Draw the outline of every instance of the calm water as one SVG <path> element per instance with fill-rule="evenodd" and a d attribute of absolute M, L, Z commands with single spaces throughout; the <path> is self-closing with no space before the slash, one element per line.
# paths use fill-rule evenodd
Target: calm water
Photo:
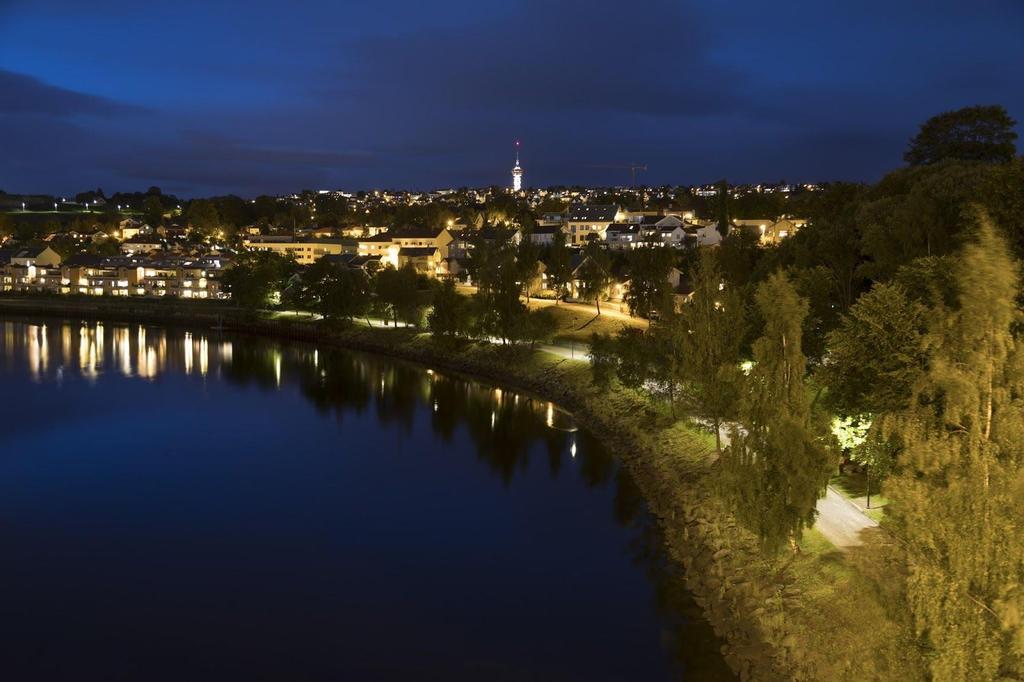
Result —
<path fill-rule="evenodd" d="M 606 450 L 552 404 L 379 357 L 255 339 L 126 324 L 0 320 L 0 629 L 2 679 L 335 680 L 652 680 L 729 678 L 714 637 L 661 555 L 658 535 L 631 481 Z"/>

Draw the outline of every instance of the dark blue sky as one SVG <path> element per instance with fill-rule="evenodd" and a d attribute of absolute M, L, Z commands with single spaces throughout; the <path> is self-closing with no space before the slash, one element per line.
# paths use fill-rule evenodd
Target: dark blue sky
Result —
<path fill-rule="evenodd" d="M 508 183 L 515 138 L 521 139 L 527 185 L 628 182 L 628 171 L 593 168 L 594 164 L 647 163 L 646 183 L 697 183 L 727 177 L 733 181 L 871 180 L 900 163 L 906 141 L 924 119 L 940 111 L 978 103 L 1002 103 L 1018 121 L 1024 118 L 1024 3 L 1019 0 L 814 2 L 602 0 L 295 2 L 0 0 L 0 190 L 65 193 L 101 185 L 106 191 L 144 189 L 153 183 L 179 195 L 280 193 L 306 188 L 435 187 Z"/>

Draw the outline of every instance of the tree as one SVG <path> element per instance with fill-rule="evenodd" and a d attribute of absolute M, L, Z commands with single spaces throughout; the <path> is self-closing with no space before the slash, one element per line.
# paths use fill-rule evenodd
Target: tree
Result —
<path fill-rule="evenodd" d="M 432 334 L 440 338 L 449 340 L 465 334 L 468 328 L 467 309 L 467 299 L 456 291 L 454 280 L 447 279 L 434 288 L 432 309 L 428 316 L 428 326 Z"/>
<path fill-rule="evenodd" d="M 866 508 L 871 509 L 871 493 L 872 475 L 879 485 L 889 474 L 894 466 L 897 447 L 893 442 L 883 437 L 877 430 L 869 430 L 863 442 L 851 451 L 850 459 L 862 467 L 865 474 L 865 480 Z"/>
<path fill-rule="evenodd" d="M 740 350 L 745 328 L 743 303 L 735 288 L 730 286 L 722 287 L 722 279 L 714 251 L 704 249 L 692 278 L 694 289 L 692 299 L 680 308 L 681 323 L 686 333 L 679 335 L 682 362 L 681 373 L 689 389 L 694 409 L 708 418 L 715 431 L 716 449 L 721 452 L 720 433 L 724 419 L 734 416 L 738 398 Z"/>
<path fill-rule="evenodd" d="M 969 221 L 964 220 L 965 213 L 978 203 L 987 207 L 995 202 L 989 199 L 993 176 L 1004 167 L 976 163 L 948 162 L 940 164 L 905 168 L 889 174 L 871 191 L 857 211 L 857 218 L 862 230 L 862 252 L 868 262 L 864 264 L 865 274 L 877 280 L 888 279 L 902 266 L 915 258 L 948 255 L 962 247 L 965 237 L 969 237 Z M 1001 226 L 1008 231 L 1016 226 L 1018 216 L 1007 216 Z"/>
<path fill-rule="evenodd" d="M 360 270 L 340 268 L 332 265 L 330 270 L 318 285 L 319 310 L 326 319 L 346 319 L 350 322 L 367 314 L 370 308 L 371 283 L 366 273 Z"/>
<path fill-rule="evenodd" d="M 211 201 L 203 199 L 191 201 L 188 210 L 188 220 L 193 229 L 204 235 L 208 235 L 214 231 L 218 226 L 219 220 L 217 209 Z"/>
<path fill-rule="evenodd" d="M 566 246 L 566 236 L 562 230 L 557 230 L 547 256 L 547 274 L 550 287 L 556 293 L 556 303 L 564 297 L 572 280 L 572 273 L 569 250 Z"/>
<path fill-rule="evenodd" d="M 550 341 L 559 330 L 558 320 L 554 316 L 549 309 L 543 308 L 528 311 L 526 319 L 526 325 L 524 337 L 530 344 L 532 348 L 539 342 L 545 342 Z"/>
<path fill-rule="evenodd" d="M 591 333 L 589 357 L 593 384 L 603 390 L 608 390 L 616 373 L 616 369 L 618 362 L 616 341 L 609 334 Z"/>
<path fill-rule="evenodd" d="M 377 272 L 375 284 L 375 294 L 384 314 L 393 319 L 396 327 L 400 320 L 410 325 L 419 325 L 422 306 L 418 294 L 419 276 L 412 264 L 408 264 L 399 269 L 388 266 Z"/>
<path fill-rule="evenodd" d="M 474 297 L 474 305 L 479 332 L 485 336 L 501 338 L 503 345 L 515 343 L 524 337 L 527 313 L 527 308 L 520 299 L 522 292 L 522 274 L 516 259 L 517 249 L 510 241 L 497 241 L 489 243 L 481 243 L 474 252 L 478 290 Z"/>
<path fill-rule="evenodd" d="M 750 281 L 757 269 L 758 264 L 765 251 L 760 247 L 758 235 L 748 230 L 736 230 L 730 232 L 721 242 L 718 248 L 718 265 L 727 283 L 738 288 L 745 287 Z"/>
<path fill-rule="evenodd" d="M 879 283 L 860 298 L 842 319 L 838 328 L 828 336 L 828 358 L 816 375 L 827 389 L 826 401 L 833 410 L 844 416 L 875 415 L 905 408 L 915 385 L 926 368 L 926 338 L 928 313 L 924 306 L 910 299 L 900 283 Z"/>
<path fill-rule="evenodd" d="M 629 268 L 629 285 L 624 295 L 624 300 L 628 306 L 632 315 L 648 318 L 671 303 L 672 289 L 668 279 L 674 264 L 673 252 L 669 249 L 648 246 L 632 250 L 627 257 Z"/>
<path fill-rule="evenodd" d="M 741 426 L 732 432 L 732 442 L 720 457 L 719 486 L 724 498 L 732 505 L 738 520 L 758 536 L 765 551 L 773 554 L 789 543 L 794 548 L 804 529 L 813 524 L 816 514 L 816 502 L 824 491 L 834 467 L 829 457 L 812 433 L 810 405 L 804 384 L 805 359 L 801 347 L 801 333 L 808 306 L 784 273 L 776 272 L 757 288 L 756 302 L 765 323 L 763 335 L 753 344 L 754 364 L 747 379 L 741 404 Z"/>
<path fill-rule="evenodd" d="M 1024 677 L 1024 504 L 1024 356 L 1013 329 L 1021 323 L 1016 301 L 1019 291 L 1018 264 L 988 219 L 980 218 L 976 238 L 963 249 L 955 274 L 959 292 L 959 308 L 933 312 L 927 368 L 916 382 L 906 406 L 882 417 L 882 433 L 900 444 L 896 471 L 887 488 L 894 501 L 890 526 L 905 548 L 908 574 L 907 595 L 916 630 L 929 649 L 930 674 L 936 680 L 1009 679 Z"/>
<path fill-rule="evenodd" d="M 271 303 L 275 295 L 284 289 L 286 282 L 296 269 L 294 261 L 270 252 L 247 252 L 240 255 L 233 266 L 226 270 L 223 276 L 223 282 L 232 299 L 240 306 L 252 310 L 262 308 Z"/>
<path fill-rule="evenodd" d="M 729 206 L 729 187 L 727 181 L 723 179 L 717 185 L 717 191 L 716 196 L 717 202 L 718 218 L 716 228 L 723 239 L 728 236 L 730 229 Z"/>
<path fill-rule="evenodd" d="M 146 223 L 153 227 L 157 227 L 161 225 L 163 221 L 164 209 L 159 195 L 150 195 L 145 198 L 142 206 L 143 216 Z"/>
<path fill-rule="evenodd" d="M 602 296 L 606 295 L 606 291 L 612 280 L 610 257 L 599 242 L 591 241 L 586 246 L 584 250 L 585 259 L 580 268 L 580 275 L 581 297 L 585 300 L 595 301 L 597 315 L 600 315 L 600 300 Z"/>
<path fill-rule="evenodd" d="M 528 235 L 522 238 L 516 249 L 515 257 L 517 268 L 517 275 L 521 284 L 523 294 L 529 301 L 533 292 L 538 288 L 540 279 L 538 271 L 539 257 L 538 248 Z"/>
<path fill-rule="evenodd" d="M 989 163 L 1006 163 L 1012 160 L 1016 153 L 1015 142 L 1018 134 L 1013 130 L 1016 123 L 1001 105 L 974 106 L 943 113 L 933 117 L 920 126 L 920 130 L 910 143 L 903 159 L 912 166 L 927 165 L 947 160 L 974 161 Z"/>

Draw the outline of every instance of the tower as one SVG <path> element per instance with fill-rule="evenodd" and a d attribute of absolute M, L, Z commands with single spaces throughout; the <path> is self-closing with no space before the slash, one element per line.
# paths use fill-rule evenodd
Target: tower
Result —
<path fill-rule="evenodd" d="M 516 158 L 515 165 L 512 170 L 512 188 L 514 192 L 519 192 L 522 188 L 522 181 L 524 172 L 520 164 L 519 155 L 519 149 L 520 143 L 517 139 L 515 143 L 516 153 Z"/>

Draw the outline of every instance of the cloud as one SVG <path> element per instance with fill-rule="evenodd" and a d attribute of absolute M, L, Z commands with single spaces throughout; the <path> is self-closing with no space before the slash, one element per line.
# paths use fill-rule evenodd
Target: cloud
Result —
<path fill-rule="evenodd" d="M 84 116 L 113 116 L 143 112 L 141 107 L 125 104 L 99 96 L 78 92 L 48 84 L 34 77 L 6 70 L 0 68 L 0 114 L 30 114 L 69 118 Z"/>
<path fill-rule="evenodd" d="M 646 183 L 693 183 L 719 179 L 872 179 L 893 166 L 919 123 L 937 112 L 980 102 L 1003 102 L 1017 119 L 1024 119 L 1024 92 L 1013 86 L 1024 43 L 1013 40 L 1024 10 L 1016 0 L 979 0 L 978 6 L 940 0 L 941 9 L 924 16 L 910 0 L 892 2 L 882 23 L 870 7 L 800 2 L 782 7 L 742 0 L 729 4 L 674 0 L 522 0 L 506 4 L 451 0 L 433 4 L 404 0 L 387 3 L 301 3 L 285 14 L 273 0 L 251 0 L 242 14 L 210 2 L 170 9 L 154 20 L 149 7 L 89 8 L 69 2 L 54 11 L 52 3 L 22 3 L 1 52 L 7 71 L 0 70 L 0 121 L 6 136 L 0 163 L 0 186 L 9 190 L 70 191 L 84 187 L 144 187 L 155 183 L 181 194 L 286 192 L 305 187 L 431 187 L 508 183 L 515 138 L 521 140 L 528 185 L 627 182 L 628 171 L 592 168 L 594 164 L 647 163 Z M 153 50 L 128 63 L 119 44 L 121 25 L 110 18 L 130 11 L 148 19 L 153 43 L 172 44 L 186 27 L 202 46 L 189 50 Z M 52 26 L 53 40 L 38 50 L 23 28 L 44 24 Z M 135 106 L 87 92 L 107 93 L 142 104 Z M 81 84 L 79 92 L 53 82 Z"/>
<path fill-rule="evenodd" d="M 308 149 L 296 146 L 286 147 L 265 147 L 249 144 L 225 135 L 205 131 L 187 130 L 171 139 L 144 144 L 132 153 L 109 159 L 106 166 L 124 178 L 134 179 L 144 183 L 150 180 L 166 183 L 192 194 L 199 187 L 210 191 L 244 193 L 281 191 L 282 186 L 293 188 L 320 186 L 324 179 L 342 170 L 371 167 L 375 162 L 374 157 L 364 153 Z"/>
<path fill-rule="evenodd" d="M 567 112 L 590 116 L 606 113 L 625 113 L 679 117 L 712 115 L 742 103 L 744 78 L 738 71 L 715 64 L 709 57 L 711 50 L 698 19 L 681 4 L 659 0 L 645 3 L 642 11 L 627 3 L 595 0 L 584 3 L 561 0 L 528 0 L 506 15 L 476 25 L 365 38 L 354 49 L 354 66 L 346 68 L 341 75 L 346 86 L 329 94 L 363 99 L 421 117 L 498 111 L 517 114 Z"/>

